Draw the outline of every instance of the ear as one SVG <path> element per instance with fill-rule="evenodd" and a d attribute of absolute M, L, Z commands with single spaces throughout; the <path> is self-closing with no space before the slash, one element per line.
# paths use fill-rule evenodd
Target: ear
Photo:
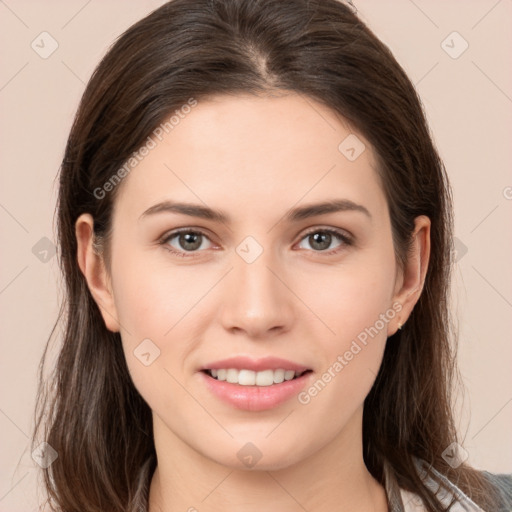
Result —
<path fill-rule="evenodd" d="M 430 256 L 430 234 L 431 220 L 426 216 L 422 215 L 415 218 L 415 228 L 412 234 L 412 245 L 404 268 L 397 273 L 396 283 L 392 303 L 400 303 L 402 308 L 395 318 L 393 322 L 389 322 L 388 336 L 395 334 L 398 329 L 398 324 L 405 324 L 410 315 L 422 292 L 428 267 Z"/>
<path fill-rule="evenodd" d="M 119 326 L 110 277 L 106 269 L 103 257 L 93 247 L 94 221 L 90 214 L 82 214 L 77 220 L 75 224 L 75 232 L 77 240 L 77 258 L 79 266 L 87 282 L 90 291 L 95 301 L 99 308 L 107 328 L 113 332 L 119 332 Z"/>

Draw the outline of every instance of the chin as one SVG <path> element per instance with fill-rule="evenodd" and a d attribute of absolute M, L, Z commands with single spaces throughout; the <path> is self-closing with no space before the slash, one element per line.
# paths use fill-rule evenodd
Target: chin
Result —
<path fill-rule="evenodd" d="M 253 471 L 276 471 L 285 469 L 295 464 L 308 455 L 297 450 L 296 443 L 285 444 L 268 440 L 263 437 L 259 440 L 253 436 L 253 441 L 242 442 L 236 441 L 226 446 L 221 447 L 222 453 L 218 453 L 212 454 L 204 453 L 204 455 L 216 463 L 234 470 Z"/>

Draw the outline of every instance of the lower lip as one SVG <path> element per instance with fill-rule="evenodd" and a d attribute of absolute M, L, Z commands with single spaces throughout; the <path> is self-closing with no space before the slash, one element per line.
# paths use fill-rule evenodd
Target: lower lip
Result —
<path fill-rule="evenodd" d="M 269 386 L 247 386 L 220 381 L 210 376 L 204 372 L 200 372 L 208 389 L 219 398 L 238 409 L 253 411 L 261 411 L 277 407 L 299 393 L 304 388 L 313 372 L 308 372 L 294 379 Z"/>

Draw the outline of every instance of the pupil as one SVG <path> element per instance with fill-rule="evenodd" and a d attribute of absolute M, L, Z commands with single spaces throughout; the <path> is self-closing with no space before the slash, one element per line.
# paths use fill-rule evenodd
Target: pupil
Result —
<path fill-rule="evenodd" d="M 330 245 L 332 235 L 328 233 L 316 233 L 312 235 L 314 242 L 311 244 L 313 248 L 315 243 L 320 245 L 320 247 L 316 246 L 319 250 L 323 250 L 327 249 Z"/>
<path fill-rule="evenodd" d="M 193 250 L 199 248 L 201 244 L 200 241 L 201 234 L 195 233 L 187 233 L 180 235 L 180 243 L 184 249 Z M 330 245 L 332 236 L 330 233 L 315 233 L 309 237 L 313 240 L 312 244 L 313 248 L 316 245 L 317 250 L 323 250 L 327 249 Z"/>
<path fill-rule="evenodd" d="M 199 248 L 201 244 L 200 240 L 201 234 L 187 233 L 186 234 L 182 234 L 180 237 L 180 242 L 181 246 L 185 249 L 192 250 Z M 192 244 L 192 246 L 191 246 L 186 244 Z"/>

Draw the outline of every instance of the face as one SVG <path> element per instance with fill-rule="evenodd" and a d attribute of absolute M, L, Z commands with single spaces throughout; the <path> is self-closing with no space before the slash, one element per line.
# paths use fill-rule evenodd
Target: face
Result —
<path fill-rule="evenodd" d="M 197 453 L 229 467 L 245 467 L 244 455 L 261 453 L 258 468 L 282 468 L 310 456 L 351 432 L 360 430 L 362 404 L 376 377 L 388 336 L 395 333 L 403 305 L 397 302 L 401 279 L 395 260 L 388 209 L 370 144 L 325 106 L 291 93 L 280 97 L 221 97 L 198 103 L 145 157 L 121 183 L 114 210 L 109 281 L 113 301 L 104 300 L 103 315 L 108 326 L 120 329 L 127 364 L 136 388 L 151 407 L 158 437 L 185 443 Z M 309 208 L 322 203 L 336 204 L 336 208 Z M 190 205 L 188 211 L 174 204 Z"/>

